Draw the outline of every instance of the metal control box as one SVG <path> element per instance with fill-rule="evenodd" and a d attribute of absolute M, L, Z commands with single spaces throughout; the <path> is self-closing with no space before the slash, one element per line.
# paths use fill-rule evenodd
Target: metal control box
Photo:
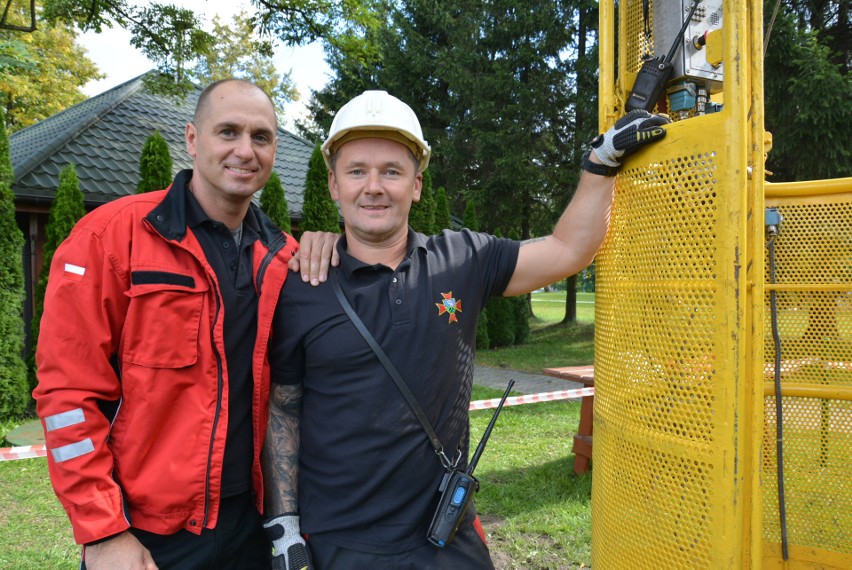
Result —
<path fill-rule="evenodd" d="M 663 55 L 667 53 L 675 41 L 679 41 L 681 45 L 674 57 L 672 79 L 685 78 L 699 79 L 704 81 L 709 93 L 721 92 L 723 77 L 723 65 L 712 58 L 708 62 L 708 47 L 701 44 L 701 38 L 706 38 L 709 33 L 721 30 L 723 22 L 722 0 L 701 0 L 697 6 L 682 38 L 678 39 L 678 35 L 693 4 L 693 0 L 656 0 L 653 4 L 654 11 L 653 16 L 654 45 L 656 55 Z M 710 42 L 721 41 L 720 34 L 711 34 Z"/>

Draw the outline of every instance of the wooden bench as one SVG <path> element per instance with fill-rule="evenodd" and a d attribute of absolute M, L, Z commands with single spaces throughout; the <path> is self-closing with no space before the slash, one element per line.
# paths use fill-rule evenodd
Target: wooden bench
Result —
<path fill-rule="evenodd" d="M 593 436 L 593 413 L 594 395 L 582 397 L 578 433 L 574 435 L 572 450 L 575 454 L 574 473 L 579 474 L 587 472 L 592 458 Z M 579 383 L 587 387 L 594 387 L 594 365 L 574 366 L 542 369 L 545 375 Z"/>

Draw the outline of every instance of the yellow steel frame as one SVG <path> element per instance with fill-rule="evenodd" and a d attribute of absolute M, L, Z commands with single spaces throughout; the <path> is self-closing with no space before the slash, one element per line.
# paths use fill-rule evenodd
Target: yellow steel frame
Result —
<path fill-rule="evenodd" d="M 780 560 L 780 546 L 773 538 L 772 501 L 763 495 L 776 490 L 768 481 L 774 467 L 765 452 L 776 388 L 766 378 L 767 293 L 852 290 L 850 283 L 766 283 L 764 207 L 785 201 L 822 203 L 827 197 L 852 192 L 852 179 L 786 184 L 765 183 L 764 161 L 770 143 L 763 126 L 763 2 L 724 1 L 723 55 L 724 75 L 721 112 L 670 124 L 666 138 L 626 160 L 618 179 L 610 233 L 599 255 L 597 267 L 595 449 L 593 480 L 593 568 L 646 568 L 852 568 L 852 551 L 792 543 L 789 561 Z M 640 65 L 637 16 L 642 10 L 642 0 L 620 0 L 617 18 L 615 1 L 600 2 L 600 130 L 608 129 L 623 113 L 624 102 Z M 843 402 L 852 401 L 852 385 L 834 385 L 820 377 L 811 381 L 785 379 L 781 396 L 794 413 L 797 399 L 822 399 L 846 413 Z M 843 414 L 829 417 L 829 425 L 846 420 Z M 840 522 L 852 523 L 847 513 Z"/>

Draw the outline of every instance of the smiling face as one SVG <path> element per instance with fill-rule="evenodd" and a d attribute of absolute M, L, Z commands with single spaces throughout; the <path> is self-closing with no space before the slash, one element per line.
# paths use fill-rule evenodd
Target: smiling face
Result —
<path fill-rule="evenodd" d="M 277 142 L 277 127 L 274 109 L 270 100 L 259 88 L 247 82 L 230 81 L 217 85 L 208 95 L 207 101 L 200 106 L 193 123 L 189 123 L 186 128 L 187 151 L 194 159 L 194 171 L 191 183 L 192 190 L 207 214 L 227 223 L 229 218 L 241 210 L 244 215 L 252 195 L 265 185 L 272 170 Z"/>
<path fill-rule="evenodd" d="M 350 141 L 341 146 L 335 158 L 333 171 L 329 172 L 329 186 L 332 198 L 338 201 L 344 218 L 347 237 L 350 248 L 359 243 L 374 247 L 383 245 L 405 243 L 407 237 L 408 217 L 412 202 L 419 201 L 422 187 L 422 175 L 417 173 L 416 164 L 409 151 L 402 143 L 380 138 L 364 138 Z"/>

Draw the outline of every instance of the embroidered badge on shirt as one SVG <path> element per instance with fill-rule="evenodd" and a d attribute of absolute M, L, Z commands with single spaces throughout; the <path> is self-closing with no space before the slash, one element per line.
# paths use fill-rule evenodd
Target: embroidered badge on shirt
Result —
<path fill-rule="evenodd" d="M 446 313 L 449 314 L 449 323 L 457 323 L 458 319 L 456 313 L 462 313 L 461 300 L 457 300 L 453 298 L 452 290 L 448 293 L 440 293 L 444 300 L 440 303 L 436 303 L 438 310 L 438 315 L 440 316 Z"/>

